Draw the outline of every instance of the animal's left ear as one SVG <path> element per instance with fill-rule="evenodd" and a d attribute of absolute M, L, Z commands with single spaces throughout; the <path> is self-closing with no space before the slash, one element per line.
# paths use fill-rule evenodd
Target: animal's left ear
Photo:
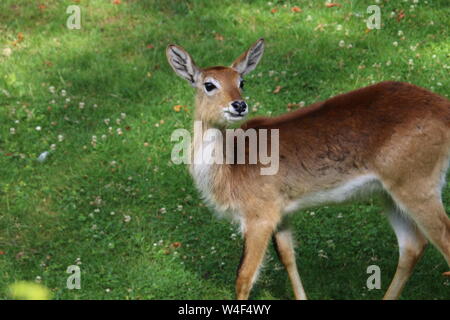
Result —
<path fill-rule="evenodd" d="M 231 66 L 233 68 L 237 71 L 242 75 L 244 75 L 250 72 L 255 69 L 261 58 L 263 54 L 264 50 L 264 39 L 261 38 L 254 44 L 245 52 L 235 60 Z"/>

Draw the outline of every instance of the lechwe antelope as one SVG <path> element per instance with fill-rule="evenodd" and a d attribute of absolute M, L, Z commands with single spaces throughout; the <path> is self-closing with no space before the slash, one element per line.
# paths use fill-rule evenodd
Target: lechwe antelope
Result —
<path fill-rule="evenodd" d="M 384 298 L 397 299 L 423 252 L 428 240 L 432 242 L 450 265 L 450 221 L 442 205 L 441 194 L 449 162 L 450 146 L 450 103 L 447 99 L 417 86 L 399 82 L 382 82 L 319 102 L 307 107 L 273 118 L 260 117 L 249 120 L 240 127 L 245 130 L 279 129 L 279 171 L 273 175 L 260 175 L 261 164 L 191 164 L 191 173 L 203 196 L 212 203 L 217 210 L 225 212 L 241 223 L 245 244 L 236 282 L 237 299 L 247 299 L 272 236 L 280 258 L 288 272 L 296 299 L 302 299 L 306 297 L 296 265 L 292 236 L 284 221 L 289 212 L 323 204 L 343 202 L 360 196 L 378 193 L 385 199 L 386 214 L 398 240 L 399 258 L 397 270 Z M 255 68 L 263 55 L 264 42 L 261 38 L 228 67 L 199 68 L 184 49 L 175 45 L 169 45 L 166 52 L 169 63 L 175 72 L 196 88 L 196 101 L 195 120 L 201 121 L 204 131 L 212 127 L 223 133 L 232 123 L 243 119 L 248 114 L 248 107 L 242 97 L 243 77 Z M 193 151 L 201 147 L 202 139 L 194 139 Z"/>

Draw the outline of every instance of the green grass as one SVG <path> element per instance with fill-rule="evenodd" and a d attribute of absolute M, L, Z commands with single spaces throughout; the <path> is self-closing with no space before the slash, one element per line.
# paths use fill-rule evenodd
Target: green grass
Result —
<path fill-rule="evenodd" d="M 234 297 L 234 278 L 241 252 L 242 241 L 231 223 L 216 218 L 202 203 L 185 167 L 170 164 L 170 135 L 175 128 L 190 128 L 193 109 L 193 90 L 173 73 L 166 61 L 164 51 L 168 43 L 184 45 L 200 66 L 228 64 L 260 36 L 267 40 L 266 52 L 259 66 L 247 79 L 246 94 L 250 105 L 260 104 L 257 114 L 280 114 L 286 111 L 288 103 L 309 103 L 382 80 L 408 81 L 448 97 L 450 84 L 450 8 L 447 0 L 381 1 L 383 28 L 366 33 L 366 7 L 376 1 L 339 1 L 343 7 L 326 8 L 323 1 L 234 1 L 124 1 L 117 6 L 108 0 L 81 0 L 82 30 L 66 29 L 66 7 L 76 1 L 40 1 L 47 6 L 41 10 L 36 1 L 1 0 L 0 8 L 0 252 L 0 298 L 8 298 L 7 287 L 15 281 L 40 279 L 52 291 L 55 299 L 229 299 Z M 361 204 L 321 208 L 297 213 L 293 220 L 299 247 L 297 253 L 299 268 L 308 296 L 313 299 L 380 299 L 387 287 L 397 264 L 397 242 L 375 201 Z M 450 282 L 440 275 L 449 268 L 435 248 L 429 247 L 404 292 L 402 299 L 450 299 Z M 252 299 L 289 299 L 293 297 L 286 275 L 271 248 L 264 269 L 252 293 Z M 67 268 L 79 259 L 82 275 L 81 290 L 66 290 Z M 372 264 L 380 265 L 382 273 L 382 290 L 368 290 L 366 268 Z M 35 159 L 54 144 L 56 148 L 43 163 Z M 400 22 L 389 14 L 403 9 L 406 16 Z M 174 112 L 173 105 L 188 105 L 188 112 Z M 450 206 L 450 190 L 446 189 L 444 199 L 448 210 Z M 294 14 L 290 9 L 295 4 L 304 11 Z M 279 95 L 271 92 L 279 85 L 283 87 Z M 14 45 L 20 31 L 24 39 Z M 11 48 L 12 54 L 8 57 L 5 48 Z M 223 36 L 224 40 L 216 40 L 216 34 Z M 315 28 L 323 23 L 323 31 Z M 48 91 L 52 85 L 57 93 Z"/>

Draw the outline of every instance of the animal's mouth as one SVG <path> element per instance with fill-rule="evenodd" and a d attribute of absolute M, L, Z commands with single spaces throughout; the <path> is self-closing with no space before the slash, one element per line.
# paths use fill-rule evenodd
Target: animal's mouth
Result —
<path fill-rule="evenodd" d="M 247 112 L 236 113 L 225 110 L 224 113 L 224 117 L 229 121 L 237 121 L 243 119 L 247 114 Z"/>
<path fill-rule="evenodd" d="M 232 117 L 239 118 L 244 116 L 246 114 L 242 113 L 234 113 L 227 111 L 225 113 Z"/>

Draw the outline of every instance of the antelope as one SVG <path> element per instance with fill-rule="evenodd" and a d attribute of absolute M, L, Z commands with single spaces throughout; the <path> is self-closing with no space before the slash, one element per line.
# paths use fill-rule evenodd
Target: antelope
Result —
<path fill-rule="evenodd" d="M 242 97 L 243 77 L 254 69 L 260 61 L 264 50 L 264 40 L 260 39 L 228 66 L 200 68 L 182 47 L 170 44 L 166 50 L 167 59 L 176 74 L 188 81 L 196 90 L 195 120 L 202 123 L 203 130 L 213 128 L 220 132 L 240 124 L 242 130 L 279 129 L 279 171 L 272 175 L 261 175 L 259 170 L 262 164 L 191 164 L 190 171 L 201 194 L 216 210 L 229 216 L 240 224 L 244 241 L 243 253 L 236 280 L 236 299 L 248 299 L 271 238 L 281 261 L 287 271 L 296 299 L 307 299 L 297 268 L 293 238 L 287 219 L 291 212 L 327 204 L 333 204 L 378 195 L 383 199 L 385 213 L 398 241 L 399 257 L 397 270 L 383 299 L 397 299 L 429 241 L 437 248 L 450 266 L 450 221 L 444 209 L 441 192 L 445 184 L 450 152 L 450 101 L 423 88 L 408 83 L 388 81 L 372 85 L 333 97 L 276 117 L 258 117 L 242 122 L 250 109 Z M 193 149 L 199 149 L 202 139 L 194 139 Z M 443 272 L 448 277 L 450 272 Z"/>

